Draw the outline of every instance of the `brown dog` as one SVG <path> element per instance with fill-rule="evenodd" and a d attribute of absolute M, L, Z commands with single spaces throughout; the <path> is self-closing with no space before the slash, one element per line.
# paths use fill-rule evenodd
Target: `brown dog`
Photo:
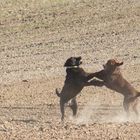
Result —
<path fill-rule="evenodd" d="M 96 85 L 94 86 L 100 86 L 101 83 L 98 85 L 98 81 L 94 80 L 93 80 L 91 85 L 90 82 L 87 81 L 93 78 L 94 74 L 85 72 L 83 69 L 83 68 L 78 67 L 82 64 L 81 57 L 72 57 L 66 60 L 64 67 L 66 67 L 66 73 L 67 73 L 65 82 L 61 92 L 60 94 L 56 88 L 56 93 L 60 98 L 60 108 L 62 116 L 61 119 L 62 121 L 64 118 L 64 106 L 70 99 L 71 101 L 70 105 L 69 105 L 73 112 L 73 115 L 76 115 L 77 111 L 77 105 L 76 98 L 77 94 L 81 92 L 81 91 L 85 86 Z"/>
<path fill-rule="evenodd" d="M 109 59 L 105 65 L 103 65 L 104 69 L 98 72 L 94 73 L 95 74 L 94 76 L 102 80 L 103 80 L 103 82 L 101 81 L 99 82 L 104 83 L 104 84 L 107 88 L 111 89 L 120 93 L 124 96 L 123 106 L 125 111 L 126 111 L 128 115 L 129 114 L 129 110 L 130 106 L 131 106 L 133 110 L 136 114 L 137 115 L 138 115 L 137 106 L 137 97 L 139 97 L 140 96 L 140 92 L 139 92 L 129 83 L 128 82 L 128 81 L 124 79 L 120 71 L 120 70 L 119 66 L 123 65 L 123 62 L 119 62 L 114 59 L 110 59 L 110 61 Z"/>

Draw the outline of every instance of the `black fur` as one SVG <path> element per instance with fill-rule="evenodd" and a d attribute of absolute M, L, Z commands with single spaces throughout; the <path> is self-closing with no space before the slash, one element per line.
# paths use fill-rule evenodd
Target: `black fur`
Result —
<path fill-rule="evenodd" d="M 71 101 L 70 108 L 72 109 L 73 113 L 73 115 L 76 115 L 77 111 L 77 106 L 76 97 L 81 91 L 85 86 L 96 85 L 96 84 L 95 80 L 94 83 L 92 80 L 92 84 L 89 82 L 88 81 L 93 78 L 94 75 L 92 73 L 88 73 L 83 70 L 84 69 L 79 67 L 82 63 L 81 59 L 83 59 L 80 57 L 72 57 L 68 59 L 67 60 L 64 65 L 65 68 L 66 66 L 66 78 L 62 90 L 60 94 L 56 88 L 56 93 L 60 98 L 60 108 L 62 116 L 61 119 L 62 121 L 64 118 L 64 107 L 65 103 L 67 103 L 70 99 Z"/>

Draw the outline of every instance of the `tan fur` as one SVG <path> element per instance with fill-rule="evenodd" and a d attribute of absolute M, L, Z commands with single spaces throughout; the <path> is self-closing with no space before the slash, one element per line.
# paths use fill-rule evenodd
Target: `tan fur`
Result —
<path fill-rule="evenodd" d="M 128 115 L 129 113 L 130 108 L 131 106 L 136 115 L 138 115 L 137 104 L 137 97 L 139 97 L 140 96 L 140 92 L 137 91 L 127 80 L 123 78 L 122 74 L 121 74 L 119 66 L 123 65 L 123 62 L 118 62 L 118 61 L 114 59 L 110 59 L 110 61 L 109 59 L 105 65 L 103 65 L 104 67 L 104 69 L 98 72 L 94 73 L 97 78 L 101 79 L 103 83 L 106 87 L 115 91 L 122 94 L 124 97 L 123 105 L 124 109 L 127 113 Z"/>

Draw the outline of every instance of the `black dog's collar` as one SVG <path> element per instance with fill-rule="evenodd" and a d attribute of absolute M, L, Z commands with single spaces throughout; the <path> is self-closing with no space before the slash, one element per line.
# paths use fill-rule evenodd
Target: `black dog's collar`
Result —
<path fill-rule="evenodd" d="M 65 68 L 80 68 L 77 66 L 68 66 Z"/>

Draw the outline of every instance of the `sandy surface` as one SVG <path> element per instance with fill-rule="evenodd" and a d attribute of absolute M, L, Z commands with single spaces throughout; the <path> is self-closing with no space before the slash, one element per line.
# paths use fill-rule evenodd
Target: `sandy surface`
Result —
<path fill-rule="evenodd" d="M 103 64 L 110 58 L 116 58 L 125 62 L 121 69 L 123 74 L 126 79 L 140 91 L 140 0 L 79 0 L 75 1 L 65 0 L 42 0 L 38 1 L 32 0 L 1 0 L 0 3 L 0 140 L 53 140 L 57 139 L 74 140 L 123 140 L 140 140 L 140 117 L 137 121 L 133 116 L 128 120 L 125 116 L 122 106 L 122 102 L 123 96 L 106 88 L 91 87 L 85 88 L 77 98 L 79 108 L 77 117 L 73 118 L 70 109 L 66 110 L 65 124 L 60 122 L 59 98 L 55 94 L 55 88 L 62 88 L 65 77 L 65 70 L 63 66 L 66 59 L 71 56 L 83 56 L 83 67 L 86 71 L 91 72 L 97 71 L 101 69 Z"/>

